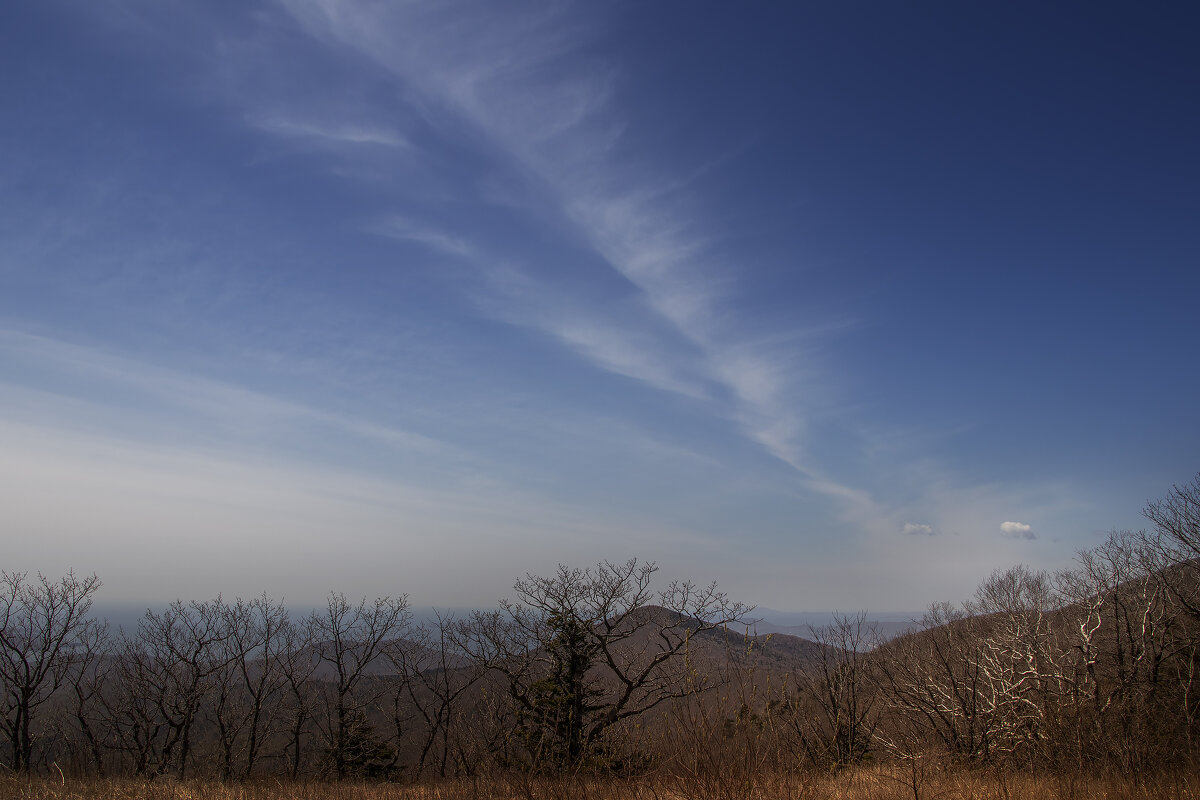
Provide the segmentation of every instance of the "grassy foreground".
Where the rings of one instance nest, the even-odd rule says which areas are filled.
[[[420,784],[304,783],[274,782],[232,783],[160,780],[152,782],[118,779],[114,780],[0,776],[0,798],[27,800],[478,800],[699,800],[933,800],[1041,800],[1045,798],[1115,800],[1119,798],[1200,798],[1200,775],[1166,775],[1141,778],[1013,775],[955,770],[923,775],[884,766],[851,770],[834,775],[757,775],[740,778],[714,776],[701,778],[657,777],[631,780],[493,778]]]

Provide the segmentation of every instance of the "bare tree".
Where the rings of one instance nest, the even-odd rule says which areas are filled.
[[[877,707],[877,681],[870,652],[879,636],[867,623],[865,611],[854,616],[836,615],[830,625],[809,628],[811,637],[819,646],[816,668],[798,677],[799,696],[794,700],[790,718],[808,758],[817,764],[843,766],[860,762],[869,752],[879,718]]]
[[[353,605],[343,594],[335,592],[329,596],[325,609],[310,617],[317,655],[334,672],[329,682],[328,715],[322,722],[333,773],[340,779],[347,777],[351,770],[350,756],[355,737],[364,735],[367,730],[366,713],[383,692],[383,688],[376,686],[366,691],[359,691],[370,683],[366,679],[372,666],[378,667],[387,645],[405,634],[412,620],[406,597],[381,597],[369,604],[365,598]]]
[[[1058,575],[1057,588],[1065,606],[1076,673],[1070,687],[1076,729],[1074,745],[1082,762],[1086,750],[1093,758],[1105,756],[1130,768],[1147,758],[1156,759],[1151,750],[1164,751],[1162,715],[1151,707],[1162,698],[1169,665],[1190,648],[1180,636],[1181,628],[1170,584],[1171,566],[1163,561],[1163,552],[1142,534],[1115,531],[1102,545],[1078,553],[1078,568]],[[1186,693],[1180,701],[1186,715],[1190,709]]]
[[[10,765],[15,772],[27,772],[32,765],[34,716],[67,679],[89,628],[88,613],[101,581],[94,575],[82,579],[71,572],[55,583],[39,573],[32,581],[23,573],[0,572],[0,684],[3,691],[0,725],[10,744]]]
[[[684,696],[689,690],[687,657],[689,645],[695,636],[743,619],[750,609],[732,601],[714,585],[702,588],[688,582],[673,581],[657,593],[651,585],[658,566],[632,559],[622,564],[602,562],[590,569],[575,569],[560,565],[553,577],[527,576],[515,584],[516,602],[503,601],[499,613],[475,617],[477,655],[504,675],[516,720],[524,733],[529,758],[560,765],[577,765],[617,722],[643,713],[670,699]]]
[[[984,761],[990,758],[993,720],[987,715],[983,698],[985,677],[982,671],[982,622],[970,609],[946,603],[933,604],[920,621],[920,630],[905,635],[881,648],[877,654],[877,664],[886,701],[891,711],[888,728],[880,740],[888,750],[904,759],[931,747],[938,747],[957,756]]]
[[[202,706],[203,718],[207,724],[204,728],[215,733],[221,779],[227,781],[233,779],[240,751],[244,744],[244,733],[248,723],[247,698],[240,687],[237,663],[247,656],[237,650],[239,644],[233,635],[223,643],[229,657],[222,667],[213,674],[209,681],[209,688]],[[245,624],[245,620],[227,619],[227,623],[232,626]]]
[[[223,771],[227,779],[234,777],[234,752],[240,748],[243,761],[239,771],[242,777],[248,777],[254,769],[271,722],[271,711],[287,680],[281,667],[281,650],[285,645],[285,630],[289,624],[288,612],[284,604],[274,602],[264,594],[248,602],[240,599],[226,608],[226,624],[230,634],[227,644],[231,662],[222,673],[222,691],[216,711],[216,720],[223,753]]]
[[[1174,486],[1166,497],[1148,504],[1143,512],[1154,528],[1144,536],[1148,547],[1160,557],[1150,572],[1153,579],[1167,592],[1175,609],[1173,639],[1175,652],[1170,660],[1170,667],[1175,676],[1175,687],[1180,695],[1174,699],[1182,713],[1183,734],[1189,755],[1197,730],[1197,719],[1200,714],[1200,682],[1197,668],[1200,664],[1200,472],[1189,483]]]
[[[133,773],[138,776],[150,775],[167,726],[159,707],[157,693],[165,690],[165,685],[159,678],[154,660],[149,657],[134,635],[123,631],[115,644],[106,683],[97,687],[98,691],[91,693],[91,698],[99,706],[102,723],[110,738],[109,748],[125,756]]]
[[[313,688],[313,676],[320,662],[314,647],[314,621],[312,615],[299,624],[286,620],[280,630],[280,645],[278,665],[284,684],[281,714],[286,715],[288,720],[286,731],[288,738],[284,753],[290,752],[288,759],[288,774],[294,781],[299,777],[303,756],[303,743],[308,724],[313,715],[316,702],[316,693]]]
[[[92,622],[80,637],[71,682],[69,713],[83,740],[82,745],[95,773],[103,777],[106,772],[105,764],[106,730],[100,698],[106,689],[113,662],[110,657],[112,644],[107,623]]]
[[[1175,548],[1178,562],[1192,562],[1200,557],[1200,472],[1190,483],[1174,486],[1165,498],[1148,504],[1142,513],[1154,524],[1158,536],[1167,544]]]
[[[475,634],[475,628],[454,617],[435,614],[435,621],[416,629],[408,639],[387,650],[387,654],[399,673],[401,682],[396,700],[402,702],[420,718],[424,731],[414,772],[414,778],[423,773],[432,760],[439,776],[446,777],[453,757],[456,723],[460,722],[460,702],[484,676],[488,670],[486,665],[469,657],[470,645],[464,646]],[[405,718],[398,709],[393,715],[398,738]],[[469,766],[460,752],[456,767],[465,768]]]
[[[1174,603],[1195,621],[1200,621],[1200,473],[1190,483],[1173,487],[1166,497],[1148,504],[1142,512],[1153,525],[1152,529],[1144,534],[1145,549],[1155,554],[1157,563],[1153,575],[1172,596]]]
[[[1051,623],[1054,598],[1048,574],[1021,566],[997,570],[978,588],[973,606],[983,623],[980,627],[982,646],[977,653],[979,671],[983,679],[980,700],[990,722],[992,752],[1018,756],[1023,749],[1030,758],[1038,751],[1047,726],[1052,720],[1063,691],[1064,668],[1061,662],[1064,650]]]
[[[205,698],[213,687],[214,678],[232,662],[235,657],[227,646],[232,634],[228,626],[225,604],[219,597],[212,601],[184,603],[177,600],[161,613],[148,610],[140,621],[136,636],[126,641],[121,655],[126,686],[123,713],[130,715],[141,733],[135,735],[134,745],[153,758],[153,774],[164,774],[174,763],[177,776],[185,778],[193,747],[193,732]]]

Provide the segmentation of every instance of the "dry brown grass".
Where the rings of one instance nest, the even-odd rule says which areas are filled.
[[[874,767],[845,771],[832,775],[748,775],[737,779],[729,777],[702,784],[661,776],[636,780],[557,779],[531,780],[516,776],[470,781],[451,781],[413,785],[399,784],[254,782],[226,784],[208,781],[146,781],[0,776],[0,798],[19,800],[618,800],[910,800],[1126,800],[1200,798],[1200,774],[1151,776],[1131,779],[1114,776],[1040,776],[949,770],[918,775],[895,767]]]

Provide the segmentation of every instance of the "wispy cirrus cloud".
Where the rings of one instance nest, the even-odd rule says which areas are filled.
[[[595,34],[587,8],[531,5],[502,11],[470,3],[369,4],[346,0],[280,0],[277,6],[326,57],[369,66],[370,80],[387,83],[404,119],[417,119],[452,151],[424,159],[441,165],[437,185],[397,183],[366,229],[470,266],[472,278],[460,287],[476,308],[494,319],[535,331],[598,370],[619,375],[704,408],[754,446],[793,469],[801,488],[834,501],[841,519],[879,536],[894,535],[908,513],[925,516],[937,531],[955,529],[926,510],[941,501],[958,509],[975,490],[959,490],[938,501],[933,491],[918,499],[882,499],[877,485],[846,468],[814,429],[828,421],[830,387],[837,379],[821,362],[830,319],[794,320],[786,330],[769,330],[731,306],[740,275],[718,252],[722,234],[695,201],[695,177],[673,174],[638,149],[637,132],[618,104],[623,77],[613,63],[578,56]],[[343,123],[345,103],[275,95],[273,117],[246,113],[252,127],[274,137],[326,139],[359,155],[360,143],[383,144],[400,135],[386,126],[358,128]],[[475,165],[475,177],[460,180],[449,194],[440,180],[464,163]],[[504,212],[484,225],[480,215],[456,212],[473,204]],[[866,442],[847,430],[836,447],[865,449]],[[504,226],[537,232],[514,246]],[[553,238],[552,253],[531,243]],[[899,468],[889,463],[881,476]]]
[[[364,226],[367,232],[401,241],[417,244],[442,255],[478,261],[480,256],[476,248],[463,238],[450,234],[438,226],[419,223],[412,219],[398,215],[391,215],[385,218],[373,221]]]
[[[94,348],[9,329],[0,329],[0,357],[11,367],[19,364],[46,377],[40,383],[59,384],[64,378],[78,389],[61,388],[54,393],[62,400],[77,401],[92,409],[92,414],[78,416],[77,421],[83,423],[94,413],[102,424],[105,408],[140,407],[142,422],[147,425],[155,414],[178,429],[180,416],[194,426],[200,419],[234,437],[253,431],[257,436],[295,435],[296,430],[321,426],[392,448],[470,461],[473,456],[455,445],[418,433],[268,395],[234,384],[136,360]],[[25,385],[0,380],[0,395],[11,402],[18,393],[27,398],[33,397]],[[114,393],[121,403],[105,403],[95,398]],[[36,413],[36,404],[22,404]]]
[[[604,370],[636,380],[660,390],[685,396],[690,399],[709,398],[704,376],[697,373],[696,354],[686,344],[662,336],[637,308],[629,309],[619,316],[599,310],[593,304],[532,278],[527,272],[510,266],[492,264],[481,273],[483,292],[475,299],[486,312],[512,324],[535,329]]]
[[[555,558],[591,560],[635,550],[652,559],[674,548],[719,550],[721,545],[710,536],[629,507],[617,509],[546,492],[511,462],[512,447],[497,453],[393,426],[371,417],[336,412],[177,369],[146,363],[91,347],[0,328],[0,359],[7,377],[0,382],[1,495],[10,524],[27,534],[9,556],[24,565],[48,542],[63,542],[63,569],[83,562],[117,585],[139,586],[126,554],[139,552],[138,565],[157,564],[168,575],[179,558],[189,561],[195,583],[161,586],[165,592],[260,592],[265,586],[296,601],[315,601],[330,586],[388,586],[398,579],[430,603],[492,602],[523,570],[552,568]],[[597,435],[627,457],[640,450],[643,465],[670,463],[707,473],[716,466],[702,456],[631,427],[606,426],[601,434],[552,415],[540,419],[541,427],[591,453],[598,452]],[[475,596],[444,594],[429,570],[461,575],[475,568],[449,563],[453,549],[489,554],[469,583],[479,588]],[[527,546],[540,540],[545,563],[530,564]],[[89,532],[88,544],[66,546],[80,530]],[[379,568],[365,569],[360,556],[365,549]],[[209,564],[237,551],[236,564]],[[214,589],[213,570],[223,576]]]
[[[938,531],[951,530],[926,510],[938,502],[933,491],[920,498],[891,498],[878,482],[907,467],[899,463],[882,464],[873,477],[846,466],[843,451],[868,450],[869,438],[844,429],[833,453],[821,433],[838,404],[829,400],[838,377],[823,362],[830,318],[761,324],[734,307],[740,273],[720,252],[723,233],[697,201],[696,175],[674,173],[640,145],[636,123],[621,110],[624,75],[617,64],[581,55],[603,25],[597,11],[583,6],[530,4],[503,10],[469,2],[377,4],[345,0],[280,0],[272,7],[303,33],[308,51],[392,98],[386,109],[356,106],[357,82],[335,82],[303,95],[271,90],[267,98],[239,88],[231,102],[250,106],[239,112],[255,131],[274,137],[326,143],[332,159],[342,151],[355,168],[344,173],[374,180],[391,169],[390,153],[408,151],[406,134],[421,129],[437,146],[407,159],[426,172],[390,183],[365,229],[469,266],[471,278],[457,287],[484,315],[538,333],[591,367],[638,382],[705,410],[753,446],[792,469],[801,488],[834,501],[839,518],[878,535],[893,534],[910,512],[928,518]],[[958,508],[973,489],[940,499]],[[239,67],[235,58],[223,66],[227,87]],[[248,71],[262,65],[261,52],[241,66]]]
[[[864,496],[824,474],[803,447],[805,391],[794,368],[795,350],[783,357],[747,337],[722,308],[722,290],[734,277],[710,255],[714,235],[686,201],[689,183],[641,164],[626,165],[627,123],[610,103],[618,72],[607,64],[565,58],[587,42],[588,32],[551,8],[496,11],[473,5],[470,15],[454,4],[387,6],[326,0],[282,4],[315,40],[352,51],[390,72],[402,85],[418,93],[435,124],[466,127],[467,133],[542,189],[541,206],[567,222],[585,246],[637,290],[643,308],[673,332],[666,338],[655,332],[658,348],[694,360],[687,369],[699,377],[686,380],[672,378],[660,359],[648,359],[645,335],[626,336],[624,319],[616,324],[565,316],[531,301],[537,291],[499,292],[497,300],[516,301],[511,312],[499,301],[488,307],[499,316],[541,329],[599,367],[693,397],[699,384],[714,387],[715,411],[740,427],[748,438],[802,473],[813,490],[847,499]],[[441,251],[460,237],[447,231],[424,240]],[[526,272],[526,285],[536,281]]]
[[[348,123],[331,120],[314,120],[294,119],[276,115],[247,115],[247,123],[257,129],[269,134],[323,146],[358,145],[371,145],[389,148],[409,149],[413,146],[407,139],[396,132],[381,126]]]
[[[633,379],[651,387],[693,399],[710,399],[711,392],[697,364],[700,353],[686,341],[667,341],[641,307],[623,306],[621,315],[597,308],[595,303],[541,280],[500,257],[486,254],[484,249],[433,224],[394,215],[366,227],[372,233],[422,246],[439,255],[459,259],[474,269],[473,297],[478,307],[488,315],[517,326],[534,329],[602,370]]]

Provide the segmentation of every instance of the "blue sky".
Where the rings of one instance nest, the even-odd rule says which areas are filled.
[[[417,604],[490,604],[523,572],[632,556],[659,561],[666,576],[717,581],[740,599],[784,609],[908,609],[967,596],[990,570],[1019,563],[1058,569],[1113,528],[1139,528],[1141,506],[1200,469],[1196,365],[1200,182],[1195,9],[1042,4],[390,3],[337,1],[175,2],[12,3],[0,14],[0,500],[5,569],[99,572],[112,602],[269,593],[306,604],[329,592],[409,594]]]

